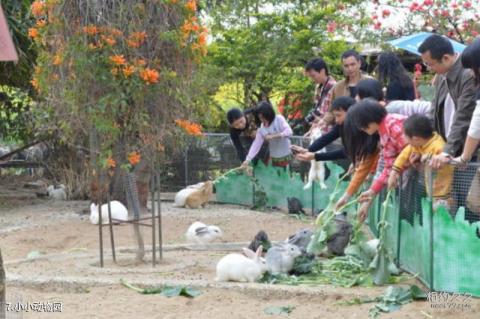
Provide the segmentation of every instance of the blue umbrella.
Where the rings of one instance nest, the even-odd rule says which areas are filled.
[[[397,48],[405,50],[417,55],[421,55],[418,51],[418,47],[422,44],[424,40],[434,33],[422,32],[403,37],[386,42]],[[452,44],[455,52],[460,53],[467,47],[465,45],[448,38]]]

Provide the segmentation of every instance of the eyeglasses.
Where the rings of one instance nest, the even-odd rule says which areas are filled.
[[[431,60],[434,62],[432,63],[428,63],[424,61],[422,61],[422,63],[426,68],[431,69],[431,68],[436,66],[440,64],[442,64],[442,62],[439,62],[435,60]]]

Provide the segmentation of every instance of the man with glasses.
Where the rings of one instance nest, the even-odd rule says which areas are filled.
[[[474,76],[471,71],[463,67],[459,58],[458,54],[455,54],[451,42],[445,37],[434,34],[427,38],[418,49],[422,56],[423,63],[433,72],[437,75],[434,84],[435,93],[432,102],[432,109],[435,129],[447,142],[443,153],[433,158],[432,163],[436,169],[449,162],[451,158],[457,156],[461,153],[471,119],[476,103],[476,93]]]
[[[460,57],[455,53],[452,45],[448,38],[435,34],[428,37],[417,50],[421,53],[423,62],[435,75],[434,87],[435,91],[432,103],[432,109],[435,129],[447,142],[441,154],[432,157],[431,164],[434,169],[438,169],[448,164],[451,159],[460,155],[463,149],[473,112],[476,105],[476,90],[474,76],[472,72],[462,66]],[[465,201],[469,186],[474,174],[474,170],[462,170],[456,169],[454,176],[454,188],[457,205],[466,207]],[[466,214],[468,219],[470,214]]]

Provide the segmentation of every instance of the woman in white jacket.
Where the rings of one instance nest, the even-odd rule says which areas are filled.
[[[477,94],[477,104],[472,117],[462,155],[455,159],[455,160],[465,164],[469,162],[475,154],[475,152],[480,141],[480,38],[477,38],[471,45],[466,48],[462,54],[461,60],[464,67],[472,69],[475,75],[476,82],[479,87],[479,90]]]

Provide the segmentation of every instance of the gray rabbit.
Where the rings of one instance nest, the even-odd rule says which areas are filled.
[[[327,243],[328,252],[338,256],[344,256],[344,251],[350,241],[350,237],[352,233],[352,225],[347,219],[346,212],[341,213],[343,214],[336,215],[334,221],[336,224],[336,231],[333,235],[328,238]]]
[[[290,244],[295,245],[304,253],[306,252],[306,249],[311,240],[313,234],[314,234],[312,230],[308,229],[302,229],[298,231],[295,234],[290,236],[286,241],[286,242]]]
[[[295,245],[290,244],[283,242],[285,243],[276,244],[270,248],[267,252],[266,257],[267,267],[269,272],[273,274],[282,273],[287,274],[293,269],[295,258],[299,257],[302,253],[299,248]]]

